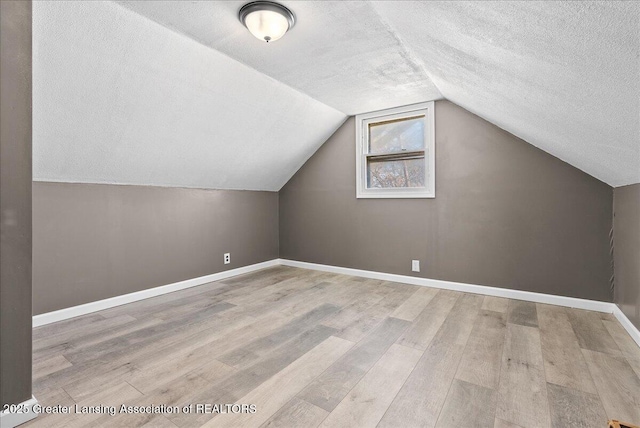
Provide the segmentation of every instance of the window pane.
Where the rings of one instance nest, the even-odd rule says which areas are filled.
[[[425,187],[425,162],[423,157],[419,159],[382,161],[368,160],[367,169],[367,188],[394,188],[403,187],[408,188],[421,187]]]
[[[373,154],[393,152],[422,150],[424,147],[424,116],[401,119],[395,121],[383,122],[369,124],[369,153]]]

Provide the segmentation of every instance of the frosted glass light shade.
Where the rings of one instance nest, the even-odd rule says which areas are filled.
[[[257,38],[267,42],[271,42],[279,39],[288,31],[289,27],[287,19],[279,13],[268,10],[251,12],[245,19],[245,24],[251,33]]]
[[[266,1],[257,1],[244,5],[239,12],[239,19],[255,37],[262,41],[271,42],[279,39],[293,26],[295,19],[293,13],[285,7],[277,3]]]

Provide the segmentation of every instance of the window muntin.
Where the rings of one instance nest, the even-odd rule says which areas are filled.
[[[357,187],[357,198],[435,198],[435,188],[434,129],[433,102],[431,102],[357,116]]]
[[[368,149],[366,154],[367,188],[371,189],[378,188],[419,188],[425,186],[424,145],[424,115],[419,115],[383,121],[368,122]]]

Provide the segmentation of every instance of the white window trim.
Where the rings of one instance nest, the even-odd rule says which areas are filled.
[[[435,198],[435,128],[434,101],[422,103],[356,115],[356,198]],[[397,117],[409,116],[417,113],[425,115],[425,156],[426,162],[425,175],[426,188],[398,188],[370,189],[366,188],[366,160],[365,151],[367,147],[368,129],[367,124],[373,120],[380,121]]]

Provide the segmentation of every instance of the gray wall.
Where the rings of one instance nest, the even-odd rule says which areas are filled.
[[[32,171],[31,162],[31,1],[0,1],[0,227],[0,401],[2,405],[9,403],[19,403],[31,398],[31,249],[31,175]]]
[[[332,136],[280,191],[280,254],[282,258],[407,275],[411,275],[411,259],[420,259],[422,271],[416,276],[607,301],[611,301],[609,281],[612,272],[608,233],[612,225],[612,188],[448,101],[437,101],[436,106],[436,199],[355,199],[355,121],[352,117]]]
[[[615,246],[614,250],[615,272],[615,302],[636,327],[640,329],[640,184],[614,188],[614,238]]]
[[[278,193],[272,192],[213,190],[135,186],[33,182],[33,268],[34,314],[42,313],[205,275],[277,258],[278,254]],[[231,252],[231,264],[223,265],[224,252]]]

